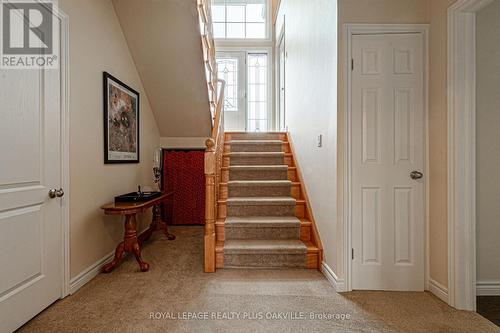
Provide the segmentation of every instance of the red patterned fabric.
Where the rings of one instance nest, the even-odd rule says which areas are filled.
[[[180,225],[205,225],[205,187],[204,164],[204,151],[173,151],[163,150],[164,159],[163,170],[163,187],[164,191],[174,191],[173,199],[168,200],[164,206],[163,215],[165,219],[169,224]]]

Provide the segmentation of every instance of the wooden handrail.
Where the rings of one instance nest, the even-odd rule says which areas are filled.
[[[215,272],[215,256],[216,240],[215,225],[218,214],[218,205],[219,186],[221,178],[223,158],[225,134],[224,129],[224,117],[223,106],[224,102],[225,80],[217,80],[220,84],[216,110],[214,120],[214,124],[211,137],[206,140],[205,163],[205,179],[206,183],[205,194],[205,225],[204,248],[204,268],[205,272]]]
[[[210,100],[209,105],[210,118],[212,123],[212,128],[211,137],[206,140],[205,163],[205,179],[206,183],[205,194],[205,214],[204,259],[204,268],[205,272],[215,272],[215,253],[216,243],[215,224],[218,212],[217,209],[219,185],[221,177],[225,134],[224,131],[224,114],[223,110],[225,87],[225,81],[217,79],[216,58],[213,36],[210,6],[211,0],[197,0],[199,18],[201,34],[201,45],[203,52],[203,60],[206,73],[208,95]],[[216,97],[218,89],[219,95]]]

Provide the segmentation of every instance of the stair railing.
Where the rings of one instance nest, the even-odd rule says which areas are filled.
[[[205,163],[205,224],[204,247],[204,268],[205,272],[215,272],[216,266],[215,258],[216,246],[216,234],[215,225],[218,214],[218,203],[219,185],[221,178],[225,135],[224,130],[224,116],[223,107],[224,103],[225,81],[218,79],[215,48],[213,36],[211,14],[211,0],[197,0],[202,45],[209,100],[210,113],[212,124],[212,130],[211,137],[206,140]]]
[[[201,42],[203,53],[203,57],[210,105],[210,113],[213,127],[215,124],[215,120],[217,104],[217,87],[218,83],[217,70],[215,46],[214,41],[210,6],[211,0],[197,0],[199,19],[201,38]]]
[[[216,262],[215,264],[216,240],[216,236],[215,225],[218,213],[219,185],[221,181],[222,173],[223,156],[225,140],[224,123],[224,113],[223,106],[224,102],[225,80],[219,80],[219,95],[217,101],[214,125],[211,138],[206,140],[205,163],[205,179],[206,183],[205,188],[205,223],[204,250],[204,260],[205,272],[215,272]]]

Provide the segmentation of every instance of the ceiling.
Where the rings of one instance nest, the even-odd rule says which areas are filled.
[[[196,0],[113,0],[113,4],[132,55],[141,78],[155,116],[162,137],[204,137],[210,135],[211,125],[208,97],[204,68]]]

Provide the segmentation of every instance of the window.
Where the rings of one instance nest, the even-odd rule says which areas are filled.
[[[264,39],[268,37],[267,31],[268,23],[267,6],[268,0],[213,0],[212,9],[213,32],[215,39]]]
[[[217,69],[219,78],[225,80],[226,84],[225,92],[224,107],[224,111],[234,112],[238,111],[238,58],[217,58]]]
[[[262,54],[252,54],[248,54],[248,66],[247,70],[248,74],[248,118],[247,129],[251,132],[268,132],[268,55],[264,53]]]

